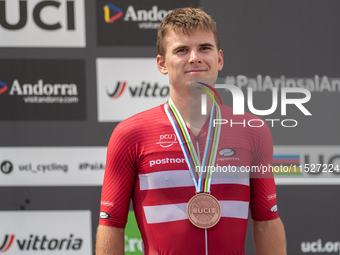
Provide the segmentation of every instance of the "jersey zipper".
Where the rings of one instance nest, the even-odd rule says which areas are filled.
[[[195,136],[196,144],[197,149],[196,147],[199,163],[200,164],[202,164],[200,158],[199,144],[199,140],[197,135],[193,135]],[[205,255],[208,255],[208,244],[207,229],[204,229],[205,235]]]

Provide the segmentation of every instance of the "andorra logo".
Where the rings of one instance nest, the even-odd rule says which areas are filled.
[[[8,88],[7,84],[4,82],[0,80],[0,94],[4,93]]]
[[[113,22],[121,17],[122,17],[123,13],[121,9],[109,3],[108,4],[104,6],[104,19],[106,23],[113,23]],[[114,16],[111,17],[110,14],[110,10],[117,12]]]

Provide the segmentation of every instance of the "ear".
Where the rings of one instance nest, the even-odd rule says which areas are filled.
[[[223,54],[222,50],[219,50],[218,61],[218,71],[221,71],[223,67],[224,63],[223,58]]]
[[[169,73],[168,72],[165,61],[164,57],[160,55],[157,55],[157,66],[160,72],[165,75]]]

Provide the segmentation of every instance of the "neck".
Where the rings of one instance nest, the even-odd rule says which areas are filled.
[[[206,121],[209,117],[209,114],[211,110],[213,101],[208,95],[207,98],[207,114],[202,116],[201,111],[202,106],[201,99],[201,94],[195,95],[195,96],[173,95],[170,94],[170,96],[177,109],[180,113],[185,123],[196,136],[202,128]]]

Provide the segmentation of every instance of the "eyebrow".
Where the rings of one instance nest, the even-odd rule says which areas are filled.
[[[186,45],[181,45],[177,47],[172,50],[173,52],[178,50],[181,49],[188,48],[188,46]],[[213,44],[209,43],[203,43],[198,45],[201,47],[206,46],[212,47],[214,48],[215,46]]]
[[[200,47],[205,46],[215,47],[213,44],[209,43],[205,43],[201,44],[198,46],[202,46]]]

